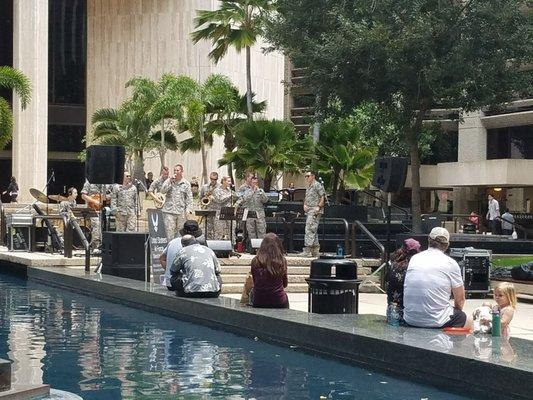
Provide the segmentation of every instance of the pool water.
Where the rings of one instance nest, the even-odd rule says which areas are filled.
[[[61,290],[10,276],[0,275],[0,357],[13,360],[13,381],[22,384],[48,384],[54,388],[74,393],[86,399],[174,399],[178,398],[281,399],[439,399],[454,400],[471,398],[448,393],[431,387],[393,378],[384,374],[303,353],[296,348],[277,346],[116,304]]]

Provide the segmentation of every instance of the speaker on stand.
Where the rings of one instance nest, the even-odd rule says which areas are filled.
[[[379,157],[375,160],[373,180],[373,185],[378,188],[387,193],[387,221],[386,240],[387,246],[386,248],[385,261],[389,262],[390,240],[391,208],[391,193],[401,191],[404,187],[407,173],[408,159],[404,157]]]

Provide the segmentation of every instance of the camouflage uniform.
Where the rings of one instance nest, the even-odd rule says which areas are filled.
[[[248,209],[248,211],[255,211],[257,215],[257,218],[247,218],[246,222],[246,226],[249,238],[263,238],[266,233],[266,226],[264,204],[269,200],[263,189],[258,188],[255,192],[250,188],[245,191],[242,200],[241,207]]]
[[[100,247],[102,239],[102,235],[100,215],[99,212],[97,217],[90,217],[91,225],[91,248],[95,249]],[[92,184],[86,181],[80,193],[90,196],[97,194],[106,194],[108,187],[107,185]]]
[[[111,208],[116,211],[116,231],[121,232],[136,232],[136,220],[138,207],[137,196],[137,188],[133,185],[123,186],[125,185],[114,184],[112,190],[112,195]]]
[[[220,214],[220,210],[224,207],[232,207],[232,198],[234,195],[230,188],[224,189],[221,187],[217,187],[213,194],[212,203],[217,212],[215,224],[215,232],[214,239],[219,240],[223,239],[226,236],[230,235],[231,221],[227,220],[219,221]]]
[[[318,233],[319,221],[322,214],[322,209],[317,210],[321,198],[326,194],[322,184],[315,180],[306,190],[304,204],[311,208],[306,212],[306,220],[304,246],[305,244],[304,252],[310,253],[314,256],[318,255],[319,248]]]
[[[160,177],[153,181],[149,188],[148,189],[149,192],[160,192],[161,190],[161,188],[165,180],[160,175]]]
[[[169,178],[161,185],[161,193],[166,195],[165,201],[162,208],[167,234],[167,238],[170,240],[174,238],[176,233],[183,227],[183,225],[187,218],[187,213],[192,212],[193,206],[193,197],[190,183],[184,178],[177,182],[171,182],[171,178]]]
[[[214,191],[220,186],[217,182],[215,185],[207,184],[203,185],[200,191],[200,208],[207,210],[216,210],[216,209],[213,203],[213,197]],[[215,228],[216,230],[215,221],[215,215],[207,217],[207,230],[206,234],[208,239],[215,239]],[[205,209],[201,203],[201,200],[203,197],[211,195],[211,202]]]

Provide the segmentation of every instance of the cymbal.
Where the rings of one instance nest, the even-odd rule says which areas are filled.
[[[34,188],[30,188],[30,194],[37,200],[43,203],[49,203],[50,201],[46,195],[42,192]]]
[[[57,202],[66,201],[68,200],[68,198],[61,195],[49,195],[48,198],[53,201]]]

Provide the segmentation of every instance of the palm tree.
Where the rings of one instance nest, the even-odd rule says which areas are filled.
[[[238,53],[244,48],[246,53],[247,103],[247,114],[248,120],[252,120],[253,114],[251,77],[251,46],[255,45],[258,38],[262,33],[265,25],[267,13],[274,9],[274,1],[270,0],[222,0],[218,10],[198,10],[195,20],[196,30],[190,34],[195,44],[201,40],[210,40],[214,49],[209,53],[209,57],[217,63],[226,54],[229,47],[234,47]]]
[[[10,90],[12,90],[20,97],[21,107],[24,110],[31,99],[31,94],[32,90],[30,81],[23,73],[9,66],[0,66],[0,88],[4,88]],[[13,118],[11,106],[7,100],[0,96],[0,151],[8,144],[12,137],[13,125]]]
[[[350,186],[356,188],[364,188],[368,186],[372,178],[374,160],[376,155],[376,148],[366,145],[362,137],[362,130],[355,120],[350,118],[344,119],[327,121],[322,124],[319,141],[315,145],[316,158],[314,162],[316,169],[330,176],[333,198],[340,202],[344,195],[345,187]]]
[[[179,143],[179,147],[182,152],[191,151],[201,153],[202,165],[202,178],[203,182],[207,182],[207,148],[212,146],[214,134],[219,133],[213,129],[206,129],[206,124],[215,110],[234,110],[237,106],[236,104],[237,100],[234,94],[234,86],[226,76],[215,74],[211,74],[202,85],[191,79],[189,84],[192,89],[190,96],[187,101],[183,103],[181,113],[182,117],[181,122],[181,127],[183,131],[188,131],[191,136],[187,139],[183,140]]]
[[[119,109],[106,108],[95,111],[91,119],[91,123],[93,128],[92,135],[95,142],[100,144],[121,145],[125,147],[129,156],[133,157],[133,177],[140,180],[144,179],[144,152],[158,147],[161,137],[161,131],[153,132],[151,129],[152,124],[144,108],[137,108],[138,104],[132,101],[126,101]],[[177,142],[175,136],[170,132],[165,132],[164,140],[166,148],[177,149]]]
[[[236,150],[231,152],[226,152],[221,160],[219,160],[219,165],[226,165],[232,162],[239,171],[254,170],[264,176],[264,190],[270,190],[273,178],[280,172],[297,172],[310,162],[309,161],[312,157],[312,141],[310,137],[299,138],[293,124],[287,121],[271,120],[273,121],[263,120],[259,121],[247,121],[238,125],[235,132]]]
[[[240,123],[246,121],[247,108],[247,104],[246,94],[240,95],[237,88],[233,85],[232,92],[233,101],[229,102],[225,102],[218,104],[214,104],[206,111],[209,115],[209,122],[207,122],[205,128],[207,132],[218,135],[223,136],[225,149],[226,152],[232,152],[235,148],[236,144],[234,131],[236,126]],[[256,94],[252,93],[252,101],[253,113],[263,112],[266,107],[266,101],[260,102],[253,101]],[[233,168],[232,163],[227,164],[228,170],[228,174],[234,183]]]

